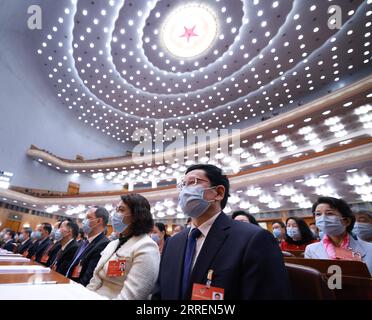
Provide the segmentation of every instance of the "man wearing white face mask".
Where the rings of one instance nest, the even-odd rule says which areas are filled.
[[[94,270],[98,262],[101,257],[101,253],[105,248],[109,242],[108,238],[103,233],[107,225],[109,218],[109,212],[103,207],[97,207],[97,206],[88,210],[85,219],[84,219],[82,228],[88,238],[81,244],[74,257],[66,273],[66,276],[75,281],[85,286],[88,284],[93,275]]]
[[[355,213],[356,221],[354,225],[353,231],[356,236],[360,239],[367,242],[372,242],[372,211],[362,210]]]
[[[365,262],[372,275],[372,244],[354,239],[351,233],[354,225],[355,219],[349,206],[344,200],[331,197],[320,197],[313,205],[312,210],[315,217],[315,221],[317,226],[324,234],[321,242],[308,245],[305,251],[305,258],[322,259],[356,260]]]
[[[221,211],[226,205],[229,192],[229,182],[227,176],[222,174],[222,170],[215,166],[207,164],[202,164],[189,167],[183,180],[180,185],[179,204],[185,214],[192,218],[191,228],[184,230],[168,239],[164,246],[157,285],[152,299],[173,300],[186,300],[199,298],[202,293],[204,299],[212,300],[212,292],[217,292],[226,299],[248,300],[253,299],[286,299],[290,297],[289,283],[282,255],[275,239],[268,231],[253,224],[243,223],[231,219]]]

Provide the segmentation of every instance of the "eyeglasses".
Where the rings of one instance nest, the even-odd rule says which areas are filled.
[[[186,179],[184,178],[177,184],[177,188],[180,190],[187,186],[194,186],[198,184],[198,181],[204,181],[209,183],[209,181],[204,179],[202,179],[195,177],[190,177]]]

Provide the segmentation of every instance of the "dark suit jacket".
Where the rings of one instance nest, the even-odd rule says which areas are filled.
[[[206,284],[208,270],[213,269],[212,287],[224,288],[224,299],[250,300],[255,299],[286,299],[290,298],[289,282],[282,255],[277,243],[271,233],[255,225],[233,220],[222,213],[214,222],[205,240],[190,276],[190,284],[186,298],[191,299],[192,283]],[[168,239],[163,251],[158,279],[154,294],[152,299],[175,300],[182,299],[181,295],[182,275],[184,255],[189,228]]]
[[[13,252],[14,247],[15,245],[13,240],[10,241],[5,243],[4,243],[2,247],[3,247],[3,249]]]
[[[25,252],[25,251],[29,249],[29,248],[32,244],[32,240],[29,238],[25,243],[20,245],[17,250],[17,253],[21,254]]]
[[[49,245],[50,245],[51,241],[49,238],[48,238],[41,242],[40,240],[35,250],[35,261],[41,263],[41,259],[45,250],[46,250]]]
[[[49,257],[48,261],[46,262],[46,266],[48,266],[48,267],[53,263],[56,258],[57,254],[61,248],[61,244],[59,240],[58,242],[55,243],[48,253]]]
[[[93,275],[93,272],[101,256],[101,253],[105,248],[109,242],[108,238],[102,233],[90,243],[81,256],[72,266],[68,275],[69,278],[85,286],[88,285]],[[80,263],[82,267],[79,278],[73,278],[72,275],[74,267]]]
[[[60,247],[60,251],[56,254],[55,258],[51,263],[52,265],[53,261],[55,263],[57,267],[56,271],[63,275],[65,275],[68,269],[68,268],[72,261],[78,248],[78,244],[77,244],[76,240],[72,240],[63,251]]]
[[[31,258],[35,253],[39,243],[39,240],[35,240],[37,241],[31,243],[30,247],[28,249],[28,253],[27,258]]]

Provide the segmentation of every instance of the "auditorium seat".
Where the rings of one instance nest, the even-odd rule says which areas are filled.
[[[327,287],[327,281],[325,277],[317,270],[306,266],[288,263],[284,263],[287,269],[291,284],[293,299],[302,300],[335,300],[335,296],[332,290]]]

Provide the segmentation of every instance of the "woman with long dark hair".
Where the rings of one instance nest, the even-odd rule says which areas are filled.
[[[311,230],[303,219],[295,217],[289,217],[286,221],[286,232],[284,241],[281,242],[280,246],[283,251],[301,251],[305,250],[306,246],[316,241],[313,237]]]
[[[119,239],[111,241],[102,253],[93,276],[87,288],[111,299],[136,300],[142,300],[149,299],[155,285],[159,270],[160,256],[158,247],[148,234],[153,230],[153,221],[150,209],[150,205],[146,198],[138,194],[129,194],[121,196],[121,201],[112,217],[112,224],[114,229],[121,234]]]

